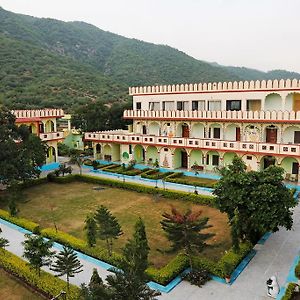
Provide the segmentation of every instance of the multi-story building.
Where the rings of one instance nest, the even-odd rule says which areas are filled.
[[[41,110],[16,110],[12,111],[16,118],[16,124],[21,125],[23,124],[29,126],[31,132],[39,136],[42,141],[46,143],[47,147],[47,154],[46,163],[57,162],[58,156],[57,143],[63,140],[64,136],[62,131],[57,131],[57,120],[65,115],[62,109],[43,109]]]
[[[300,80],[281,80],[207,83],[136,87],[129,88],[129,92],[133,97],[133,109],[124,111],[124,118],[133,120],[132,127],[127,130],[120,130],[105,132],[91,132],[85,134],[85,140],[92,141],[93,145],[95,158],[116,161],[127,162],[131,159],[135,159],[138,163],[151,164],[157,160],[162,167],[172,169],[183,168],[189,170],[194,164],[205,171],[213,171],[215,167],[225,165],[230,163],[235,154],[239,155],[247,165],[248,170],[261,170],[273,164],[283,167],[286,173],[286,179],[299,180],[300,146]]]

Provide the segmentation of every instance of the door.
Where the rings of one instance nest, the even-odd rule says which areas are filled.
[[[295,131],[294,134],[294,143],[296,144],[300,143],[300,131]]]
[[[236,127],[236,141],[240,141],[241,140],[241,136],[240,129],[239,127]]]
[[[293,104],[293,110],[296,111],[300,111],[300,94],[294,94],[293,101],[294,99]]]
[[[299,163],[295,162],[293,162],[292,167],[292,174],[298,174],[299,170]]]
[[[267,128],[266,131],[266,142],[269,143],[275,143],[273,144],[277,143],[277,129],[275,128]]]
[[[275,165],[275,158],[271,156],[268,156],[264,158],[264,169],[265,169],[270,166],[273,165]]]
[[[146,125],[143,125],[142,129],[143,133],[143,135],[146,135],[147,134],[147,130]]]
[[[187,138],[189,138],[189,129],[188,125],[184,124],[183,126],[182,124],[182,137]]]
[[[186,152],[184,151],[182,151],[181,154],[181,164],[182,168],[187,168],[188,166],[188,157]]]

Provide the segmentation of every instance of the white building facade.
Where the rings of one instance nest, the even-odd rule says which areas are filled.
[[[132,159],[150,166],[156,159],[161,167],[172,169],[180,168],[190,170],[193,165],[197,165],[198,169],[205,171],[212,171],[217,167],[230,164],[235,154],[241,157],[247,166],[248,170],[261,170],[273,164],[283,167],[286,174],[286,178],[295,181],[299,181],[300,145],[300,80],[287,80],[254,81],[173,85],[138,87],[133,87],[128,90],[133,97],[133,109],[124,111],[124,118],[133,120],[132,126],[127,130],[120,130],[105,132],[85,133],[85,140],[92,141],[93,145],[95,158],[126,163]]]

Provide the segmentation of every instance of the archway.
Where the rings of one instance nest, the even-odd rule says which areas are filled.
[[[241,139],[241,135],[240,126],[239,126],[235,124],[229,124],[226,128],[224,134],[225,132],[225,136],[224,139],[228,141],[240,141]]]
[[[224,166],[227,166],[231,164],[233,160],[233,159],[236,155],[236,153],[232,152],[226,152],[223,157],[223,160]]]
[[[287,175],[294,175],[298,176],[299,170],[299,162],[296,158],[290,157],[285,157],[282,161],[280,166],[282,167]]]
[[[47,160],[46,158],[47,163],[48,163],[56,162],[56,151],[54,147],[53,146],[49,146],[51,147],[48,147],[47,152]]]
[[[270,93],[272,94],[268,94],[265,99],[264,110],[267,111],[277,111],[282,110],[282,105],[283,101],[281,95],[280,95],[276,93]]]
[[[291,93],[287,95],[285,103],[285,110],[292,111],[300,111],[300,93]]]
[[[246,165],[247,167],[247,171],[258,171],[258,160],[256,156],[250,153],[246,153],[248,154],[243,155],[242,159]]]
[[[148,165],[153,165],[157,159],[158,163],[159,161],[159,154],[157,148],[154,146],[149,146],[147,147],[146,156],[146,161]]]
[[[260,134],[261,132],[259,128],[253,125],[247,125],[244,131],[244,135],[243,135],[245,142],[259,142],[260,140]]]
[[[221,125],[217,123],[214,123],[210,125],[209,130],[209,138],[216,139],[221,139],[222,135],[221,130]]]
[[[102,151],[101,146],[100,144],[96,144],[95,151],[95,158],[97,159],[101,159],[101,149]]]
[[[276,158],[273,156],[263,156],[261,160],[261,170],[263,170],[269,167],[270,166],[275,165],[276,163]]]
[[[216,151],[208,151],[206,155],[206,161],[205,159],[206,169],[209,170],[213,170],[220,165],[220,156],[218,152]]]
[[[180,123],[177,125],[176,136],[179,137],[189,138],[190,134],[190,132],[189,125],[186,123]]]
[[[284,130],[282,140],[283,138],[283,143],[288,144],[294,143],[296,144],[300,144],[300,126],[297,126],[293,125],[288,127]]]
[[[174,160],[173,165],[174,169],[179,168],[188,168],[188,155],[185,149],[182,148],[182,149],[177,148],[174,152]]]
[[[46,120],[45,127],[45,133],[55,132],[55,126],[53,121],[52,120],[48,120],[47,122]]]
[[[191,137],[194,138],[199,138],[203,139],[204,137],[204,132],[205,128],[204,124],[200,123],[195,123],[192,127],[191,133]]]
[[[149,125],[149,135],[153,135],[158,136],[160,135],[160,127],[158,123],[156,122],[151,122]]]
[[[140,145],[136,145],[134,148],[134,160],[138,163],[140,163],[145,161],[145,152],[144,148]]]
[[[30,133],[35,134],[37,134],[37,126],[33,123],[32,122],[29,126],[29,129]]]
[[[191,168],[194,165],[203,166],[203,152],[200,150],[192,150],[190,154],[190,158]]]
[[[105,145],[103,148],[103,150],[104,160],[108,161],[112,161],[112,149],[110,145]]]

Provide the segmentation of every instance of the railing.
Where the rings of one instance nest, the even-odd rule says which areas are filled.
[[[16,117],[17,118],[27,118],[46,117],[60,117],[64,116],[64,111],[61,109],[43,109],[41,110],[13,110],[12,112]]]
[[[125,110],[122,116],[126,119],[161,119],[170,120],[174,119],[195,120],[210,120],[208,119],[217,120],[225,120],[232,121],[230,120],[253,121],[263,122],[270,121],[287,121],[300,122],[300,111],[234,111],[170,111],[155,111],[133,110]]]
[[[254,153],[271,154],[280,154],[296,156],[300,156],[300,144],[275,144],[259,142],[245,142],[231,141],[207,139],[189,138],[157,136],[143,135],[129,134],[119,134],[112,131],[109,133],[105,132],[85,133],[85,140],[100,142],[128,143],[133,144],[137,144],[156,145],[164,147],[179,147],[206,149],[211,150],[211,149],[227,151],[234,151]]]
[[[64,135],[63,132],[52,132],[50,133],[40,133],[40,139],[43,141],[47,141],[54,140],[63,139]]]

